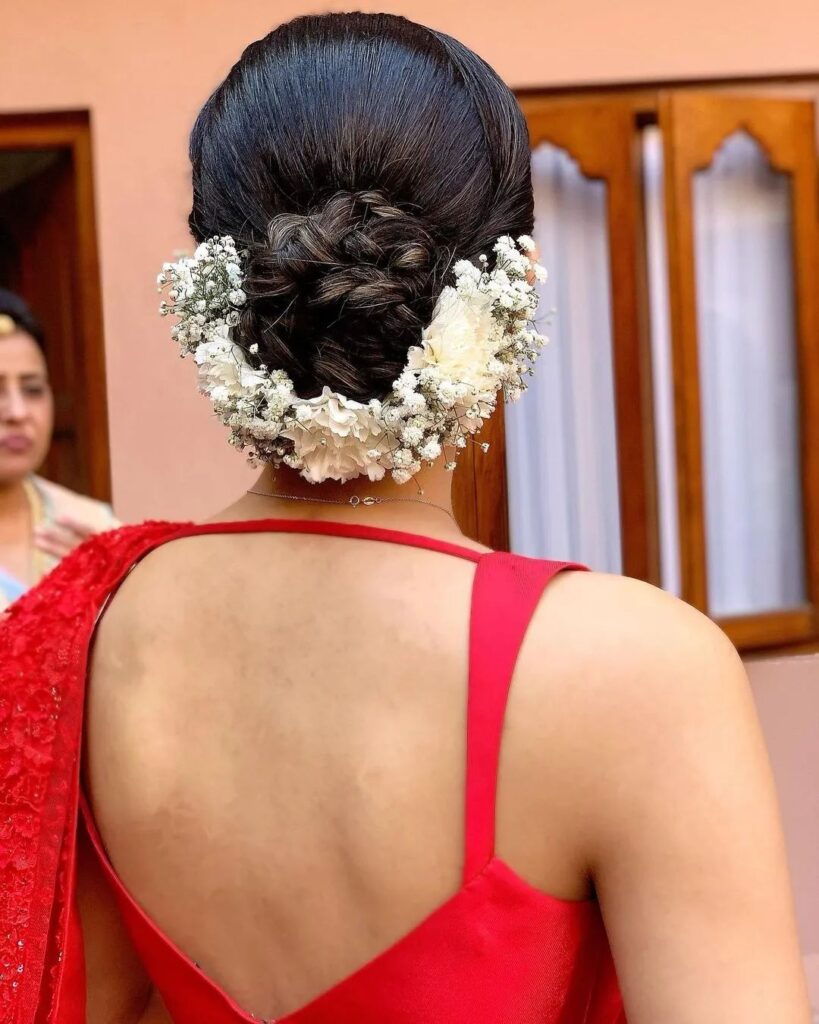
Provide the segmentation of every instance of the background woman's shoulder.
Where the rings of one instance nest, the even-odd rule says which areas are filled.
[[[49,519],[65,517],[86,523],[97,531],[112,529],[119,525],[109,504],[73,491],[61,485],[36,476],[35,485],[42,495]]]

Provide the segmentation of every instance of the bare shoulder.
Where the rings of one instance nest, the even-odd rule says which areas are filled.
[[[733,647],[718,627],[709,619],[691,606],[657,587],[628,577],[592,572],[564,572],[554,580],[544,595],[535,620],[536,632],[547,632],[552,622],[561,620],[561,630],[571,622],[577,624],[574,631],[595,645],[627,642],[638,637],[642,640],[640,647],[632,652],[635,657],[651,656],[667,648],[667,644],[685,645],[689,652],[704,649],[710,656],[717,648],[724,654],[732,652]]]
[[[681,704],[696,705],[747,698],[748,686],[742,664],[731,642],[711,620],[690,606],[656,587],[629,578],[595,573],[566,572],[554,580],[543,597],[531,625],[520,660],[528,675],[537,675],[537,665],[548,665],[553,679],[563,674],[577,690],[579,699],[586,695],[605,715],[630,716],[642,709],[653,714],[658,704],[671,709]]]
[[[98,634],[102,641],[120,632],[129,636],[136,627],[142,625],[155,629],[171,624],[186,606],[186,596],[202,592],[202,588],[213,588],[221,570],[215,566],[213,558],[202,557],[200,548],[210,539],[195,536],[160,544],[139,559],[117,589],[100,622]]]
[[[512,695],[520,734],[529,736],[534,785],[558,794],[551,799],[598,894],[631,1021],[808,1021],[807,1003],[774,784],[748,681],[737,653],[719,629],[696,610],[644,583],[602,575],[573,573],[557,579],[542,600],[521,653],[521,687]]]
[[[511,708],[522,728],[530,730],[530,748],[536,752],[533,768],[540,777],[571,779],[576,809],[589,824],[588,833],[578,837],[591,869],[605,844],[622,840],[643,814],[653,817],[658,806],[688,807],[699,828],[704,802],[712,808],[733,800],[735,808],[762,795],[773,800],[766,753],[747,676],[734,647],[717,626],[693,608],[654,587],[631,579],[592,573],[566,573],[553,582],[541,601],[522,649]],[[737,765],[745,770],[745,784],[734,785]]]

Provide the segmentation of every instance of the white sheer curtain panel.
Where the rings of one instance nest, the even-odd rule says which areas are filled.
[[[746,133],[736,133],[723,144],[709,168],[694,175],[693,194],[709,600],[711,615],[738,615],[796,606],[805,598],[798,422],[798,399],[792,259],[790,178],[772,170],[761,147]]]
[[[665,225],[663,139],[659,128],[651,125],[642,134],[643,185],[651,349],[656,474],[657,478],[661,581],[663,588],[676,595],[681,593],[678,509],[676,476],[674,395],[668,284],[667,246]]]
[[[748,614],[799,605],[805,598],[791,226],[790,179],[771,168],[761,148],[748,134],[738,133],[726,140],[709,168],[696,174],[692,180],[698,317],[703,460],[710,613],[719,616]],[[526,554],[578,560],[603,571],[621,570],[605,184],[585,179],[575,162],[561,149],[544,144],[533,155],[537,243],[551,278],[542,288],[542,310],[556,310],[546,331],[552,336],[527,395],[507,413],[510,529],[513,549]],[[676,481],[672,360],[668,299],[668,264],[663,197],[663,149],[659,128],[643,132],[643,168],[662,574],[663,586],[680,592],[679,533]]]
[[[610,290],[605,183],[585,179],[575,162],[562,150],[547,144],[533,152],[536,225],[534,234],[549,277],[541,292],[541,312],[550,322],[540,326],[551,337],[522,401],[507,409],[507,463],[511,544],[514,551],[532,556],[579,561],[601,571],[621,572],[621,556],[611,334]]]

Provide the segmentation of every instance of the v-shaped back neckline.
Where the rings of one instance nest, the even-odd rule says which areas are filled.
[[[559,570],[578,567],[562,563],[542,562],[498,552],[482,552],[436,538],[372,525],[319,520],[269,518],[205,523],[186,523],[145,545],[115,579],[102,604],[88,638],[89,651],[100,619],[122,582],[147,555],[161,547],[187,537],[231,534],[285,533],[332,536],[397,544],[454,556],[476,563],[470,596],[470,626],[466,724],[467,734],[463,869],[461,883],[457,890],[426,913],[423,918],[373,957],[294,1010],[275,1018],[260,1018],[248,1012],[160,929],[123,884],[108,856],[84,791],[79,798],[88,834],[130,927],[138,929],[175,959],[177,968],[188,972],[190,984],[204,986],[240,1024],[308,1024],[312,1012],[359,983],[384,962],[417,943],[455,908],[492,898],[491,889],[500,889],[510,899],[545,906],[559,915],[578,914],[584,919],[596,905],[594,899],[570,900],[551,895],[529,884],[494,853],[495,796],[502,722],[511,676],[525,630],[543,587]],[[500,630],[500,642],[506,656],[498,658],[494,631],[489,628],[498,599],[497,583],[514,581],[519,566],[527,566],[532,576],[529,599],[520,605],[520,615],[510,608],[511,630]],[[492,681],[494,674],[503,677],[499,684]]]
[[[582,917],[594,914],[598,906],[594,897],[575,900],[558,897],[537,888],[525,880],[503,858],[493,857],[472,877],[462,882],[454,892],[439,902],[416,923],[378,952],[317,994],[282,1016],[261,1017],[248,1011],[170,938],[141,906],[118,876],[108,856],[98,830],[86,795],[82,792],[80,798],[81,810],[88,836],[120,904],[128,908],[127,916],[132,921],[135,916],[144,930],[166,949],[172,952],[177,967],[187,973],[193,985],[203,985],[234,1017],[237,1024],[297,1024],[324,1003],[342,994],[345,989],[358,984],[392,956],[407,947],[422,941],[424,934],[457,907],[478,904],[496,889],[513,893],[516,899],[531,901],[553,909],[560,914],[577,914]]]

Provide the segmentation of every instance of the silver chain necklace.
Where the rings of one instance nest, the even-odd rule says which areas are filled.
[[[444,507],[419,498],[385,498],[374,496],[363,496],[354,495],[347,499],[334,499],[303,496],[270,492],[252,488],[246,493],[264,497],[321,504],[348,505],[355,509],[361,506],[371,507],[384,504],[401,503],[415,503],[445,512],[457,527],[457,522],[452,512]]]

